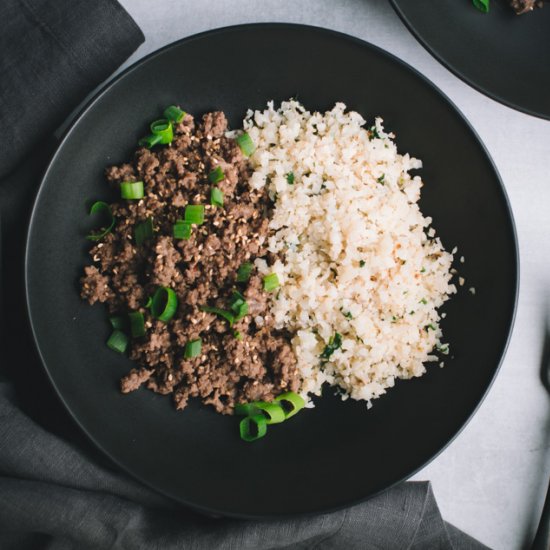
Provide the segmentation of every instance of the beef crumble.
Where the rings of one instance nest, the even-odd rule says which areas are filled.
[[[105,302],[111,314],[124,314],[134,311],[141,311],[145,318],[146,335],[131,341],[130,357],[139,365],[121,379],[121,391],[126,394],[144,385],[157,393],[172,394],[177,408],[184,409],[190,397],[197,397],[223,414],[232,413],[234,404],[256,400],[270,401],[280,393],[298,388],[296,361],[287,334],[274,329],[268,307],[274,295],[264,291],[261,278],[254,270],[248,282],[236,283],[237,269],[244,263],[262,257],[271,262],[265,246],[269,235],[268,219],[271,203],[265,190],[254,190],[247,184],[252,171],[235,140],[225,136],[227,121],[222,111],[205,114],[198,125],[188,113],[174,128],[174,138],[171,145],[152,149],[138,147],[131,162],[106,169],[106,179],[118,192],[122,181],[143,181],[145,196],[142,200],[120,200],[110,205],[116,221],[114,230],[89,250],[94,264],[85,268],[81,283],[81,296],[90,303]],[[168,323],[153,318],[146,306],[147,300],[159,286],[171,287],[178,296],[178,310]],[[249,314],[230,327],[225,320],[201,310],[201,305],[226,309],[232,290],[241,291],[249,305]],[[188,241],[173,238],[173,225],[189,203],[205,205],[205,223],[194,227]],[[207,175],[219,165],[225,176],[217,185],[224,195],[224,208],[210,205],[211,184]],[[134,241],[135,226],[149,218],[153,219],[154,235],[139,246]],[[194,358],[184,358],[185,343],[201,337],[202,343],[201,354]]]

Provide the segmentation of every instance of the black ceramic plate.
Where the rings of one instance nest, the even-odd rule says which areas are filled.
[[[95,443],[120,466],[150,486],[183,503],[205,511],[252,518],[324,511],[362,500],[411,475],[445,447],[475,411],[493,379],[506,346],[515,307],[517,280],[517,252],[513,223],[506,196],[492,161],[467,121],[433,85],[408,66],[372,45],[334,32],[303,26],[269,24],[236,27],[209,32],[172,44],[134,65],[92,100],[67,133],[44,176],[29,229],[26,272],[29,310],[36,341],[50,378],[69,411]],[[457,245],[467,261],[459,270],[477,292],[475,297],[464,290],[449,303],[443,327],[455,355],[443,370],[434,365],[424,378],[400,383],[368,411],[364,403],[341,401],[327,391],[316,407],[269,431],[268,437],[249,445],[238,438],[238,421],[193,402],[184,412],[176,412],[170,399],[142,390],[123,397],[118,391],[118,379],[132,367],[130,361],[111,352],[104,344],[110,332],[104,307],[87,305],[78,298],[77,281],[87,260],[85,234],[89,226],[85,204],[108,195],[102,175],[105,166],[126,159],[147,125],[164,106],[176,102],[197,115],[211,109],[223,109],[237,128],[247,108],[260,108],[270,99],[280,100],[297,95],[309,108],[326,109],[339,99],[365,116],[384,115],[387,128],[396,132],[399,148],[425,160],[423,204],[448,249]]]
[[[410,30],[428,51],[457,76],[479,91],[508,106],[534,116],[550,119],[550,5],[518,17],[509,6],[507,0],[490,0],[490,13],[484,14],[476,9],[470,0],[441,0],[430,2],[414,0],[391,0],[396,11]]]

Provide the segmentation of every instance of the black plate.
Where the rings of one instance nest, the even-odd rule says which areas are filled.
[[[411,475],[443,449],[472,415],[493,380],[507,343],[515,307],[517,283],[517,249],[511,213],[498,174],[481,142],[460,113],[434,86],[406,64],[371,45],[335,32],[302,26],[269,24],[235,27],[209,32],[172,44],[134,65],[94,98],[67,133],[45,175],[33,212],[28,239],[26,274],[29,311],[36,341],[50,378],[69,411],[95,443],[118,464],[140,480],[179,501],[204,511],[253,518],[330,510],[364,499]],[[194,403],[185,412],[176,412],[170,399],[143,390],[127,396],[118,394],[118,378],[131,367],[130,361],[111,352],[105,345],[109,332],[105,308],[88,306],[79,299],[76,282],[87,259],[84,235],[89,226],[85,206],[89,200],[108,196],[102,176],[104,166],[126,159],[138,139],[163,107],[177,101],[193,114],[223,108],[235,128],[248,107],[260,108],[270,99],[280,100],[296,95],[310,108],[325,109],[340,99],[369,118],[383,114],[388,129],[396,131],[399,147],[425,160],[423,204],[448,249],[457,244],[467,259],[460,271],[477,290],[475,297],[464,290],[449,305],[443,326],[455,354],[444,369],[434,366],[424,378],[400,383],[368,411],[364,403],[341,401],[327,393],[314,410],[303,412],[252,445],[239,440],[237,420]]]
[[[457,76],[476,89],[497,101],[525,113],[550,120],[550,3],[544,8],[518,17],[509,6],[507,0],[490,0],[490,11],[485,15],[475,8],[470,0],[439,0],[435,2],[424,2],[416,0],[391,0],[393,7],[409,29],[428,51]]]

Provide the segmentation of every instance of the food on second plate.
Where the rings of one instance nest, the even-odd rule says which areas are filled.
[[[527,13],[534,10],[536,8],[542,8],[545,0],[509,0],[509,4],[515,12],[515,13],[519,15]],[[472,0],[472,2],[476,8],[485,13],[489,11],[490,0]]]
[[[249,442],[265,435],[267,424],[279,423],[306,406],[312,406],[311,395],[320,395],[324,385],[334,386],[343,398],[363,399],[368,405],[399,380],[423,375],[427,363],[449,353],[449,345],[442,342],[439,307],[457,290],[451,280],[453,253],[447,252],[419,207],[422,180],[408,172],[421,167],[420,161],[398,152],[391,133],[386,133],[379,117],[368,128],[363,118],[340,103],[326,113],[310,112],[293,99],[277,107],[271,101],[265,110],[248,111],[241,130],[229,132],[222,112],[207,113],[199,124],[174,106],[168,109],[163,120],[155,121],[131,162],[107,169],[107,179],[122,198],[110,204],[97,202],[91,210],[108,214],[104,229],[89,236],[97,242],[90,252],[93,260],[82,279],[82,297],[91,302],[107,302],[114,331],[107,345],[122,353],[129,345],[131,358],[139,364],[121,380],[124,394],[144,385],[156,392],[173,395],[177,408],[184,408],[190,397],[198,397],[221,413],[243,415],[241,437]]]

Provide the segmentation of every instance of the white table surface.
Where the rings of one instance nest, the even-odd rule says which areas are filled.
[[[509,109],[480,94],[455,77],[428,54],[403,25],[386,0],[120,0],[145,33],[146,41],[129,60],[126,65],[174,40],[213,28],[242,23],[268,21],[304,23],[335,29],[371,42],[401,58],[425,75],[449,96],[477,130],[497,165],[510,198],[519,236],[521,280],[518,312],[510,345],[500,372],[490,392],[475,416],[452,444],[437,458],[412,479],[431,480],[444,518],[494,549],[518,549],[527,546],[535,530],[550,471],[549,450],[550,399],[539,381],[540,361],[546,320],[550,310],[550,123]]]

